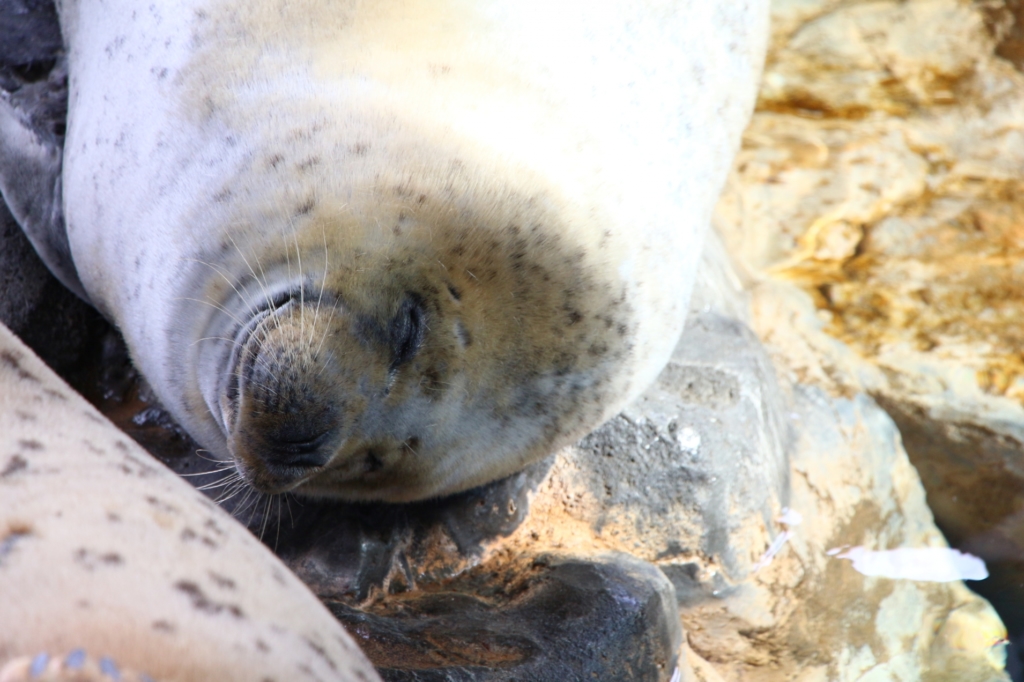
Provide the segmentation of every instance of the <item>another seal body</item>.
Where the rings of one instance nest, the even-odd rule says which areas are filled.
[[[12,333],[0,323],[0,539],[0,680],[131,680],[249,682],[257,680],[380,682],[370,663],[329,610],[270,551],[225,512],[151,457],[63,382]]]
[[[67,0],[58,8],[67,49],[70,99],[62,172],[64,217],[73,266],[88,298],[121,328],[137,365],[165,405],[218,458],[234,458],[247,480],[263,491],[402,501],[456,492],[509,474],[587,433],[640,393],[663,367],[681,331],[705,228],[752,105],[765,42],[768,2],[529,0],[182,0],[148,5],[118,0]]]

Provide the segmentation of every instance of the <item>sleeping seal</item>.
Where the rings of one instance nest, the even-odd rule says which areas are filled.
[[[119,0],[66,0],[58,5],[69,79],[68,121],[63,149],[28,128],[8,101],[0,107],[0,190],[51,270],[120,327],[136,364],[165,406],[217,459],[232,460],[256,489],[360,500],[406,501],[453,493],[508,475],[587,433],[643,391],[667,361],[681,330],[705,228],[754,100],[766,40],[768,0],[593,2],[589,0],[178,0],[147,5]]]

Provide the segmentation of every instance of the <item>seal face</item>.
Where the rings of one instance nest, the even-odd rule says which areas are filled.
[[[766,36],[766,0],[741,3],[409,0],[186,0],[144,8],[96,0],[68,0],[59,8],[69,73],[69,116],[62,171],[65,238],[75,270],[67,276],[123,331],[137,365],[169,410],[217,457],[234,460],[246,480],[261,491],[403,501],[451,493],[506,476],[585,434],[644,390],[667,360],[682,327],[705,226],[753,102]]]

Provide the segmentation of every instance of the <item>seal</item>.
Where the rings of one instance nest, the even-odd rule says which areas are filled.
[[[65,384],[4,326],[0,325],[0,533],[0,680],[127,681],[217,680],[380,681],[372,666],[334,616],[285,565],[232,517],[151,457]]]
[[[258,0],[181,0],[144,7],[122,2],[67,0],[58,5],[69,79],[68,122],[62,157],[23,129],[9,106],[0,115],[4,142],[0,189],[51,268],[121,328],[135,363],[165,406],[215,458],[233,459],[245,480],[260,491],[400,502],[450,494],[508,475],[586,434],[641,393],[664,366],[682,329],[704,232],[752,106],[766,42],[767,2],[610,2],[518,0]],[[59,182],[15,182],[32,166],[45,180],[59,167]],[[56,187],[62,195],[34,197],[26,187]]]

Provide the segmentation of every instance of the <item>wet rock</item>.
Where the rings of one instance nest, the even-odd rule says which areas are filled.
[[[936,521],[951,543],[986,559],[993,577],[974,586],[996,604],[1012,633],[1024,633],[1024,363],[1020,360],[1023,260],[1021,170],[1024,166],[1024,77],[1019,70],[1020,3],[925,0],[918,2],[777,2],[776,31],[758,111],[748,131],[717,217],[728,247],[754,285],[755,327],[763,338],[787,346],[794,372],[838,395],[869,391],[894,419],[925,486]],[[785,283],[797,283],[810,298],[800,300]]]
[[[644,680],[668,679],[675,669],[675,659],[680,643],[680,625],[671,584],[655,566],[621,553],[579,558],[539,557],[510,579],[484,569],[442,586],[358,610],[337,602],[327,602],[333,613],[358,637],[385,680],[544,680],[591,679]]]
[[[99,314],[60,284],[47,270],[18,226],[4,204],[0,201],[0,307],[0,322],[7,326],[50,366],[65,378],[74,381],[77,369],[96,353],[100,339],[109,327]]]

